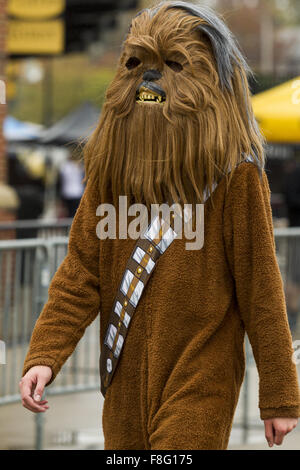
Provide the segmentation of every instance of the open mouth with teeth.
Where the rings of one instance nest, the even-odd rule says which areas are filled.
[[[161,93],[150,88],[155,88],[153,87],[147,87],[142,85],[139,88],[136,95],[136,100],[138,103],[142,103],[146,102],[149,103],[153,103],[164,104],[162,103],[166,100],[165,93],[161,89]]]

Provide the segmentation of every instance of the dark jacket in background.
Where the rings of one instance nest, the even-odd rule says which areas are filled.
[[[36,186],[28,184],[21,186],[15,188],[17,192],[20,200],[20,204],[17,215],[17,220],[34,220],[40,217],[43,211],[44,202],[43,197],[43,192]],[[17,229],[16,238],[20,239],[29,238],[35,238],[37,235],[37,228],[23,228],[21,229]]]
[[[300,167],[297,166],[287,174],[286,181],[285,196],[286,194],[286,201],[288,209],[288,216],[291,227],[300,227]]]

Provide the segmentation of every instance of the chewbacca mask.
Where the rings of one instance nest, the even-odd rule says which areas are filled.
[[[119,195],[128,195],[129,201],[147,204],[148,209],[154,203],[172,202],[193,204],[203,202],[205,191],[210,191],[223,175],[227,175],[240,162],[251,156],[260,168],[264,167],[263,143],[251,107],[248,81],[249,69],[232,35],[221,19],[211,10],[185,2],[163,2],[152,8],[141,11],[133,20],[127,37],[124,43],[115,78],[107,90],[106,99],[98,125],[85,147],[86,178],[92,176],[99,185],[102,202],[112,199],[117,208]]]

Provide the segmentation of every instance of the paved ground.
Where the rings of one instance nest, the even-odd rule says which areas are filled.
[[[230,445],[228,450],[270,450],[270,451],[277,450],[300,450],[300,429],[294,432],[287,436],[282,446],[275,446],[271,449],[268,446],[265,441],[244,445]],[[256,436],[253,436],[253,440],[260,438],[256,433]]]
[[[103,440],[101,420],[102,414],[102,403],[101,394],[94,392],[87,392],[80,394],[71,394],[67,396],[56,396],[48,397],[50,407],[48,411],[42,415],[45,422],[45,429],[44,438],[45,448],[61,447],[82,448],[94,447],[92,445],[103,446]],[[0,407],[0,449],[15,449],[34,448],[35,434],[35,422],[36,416],[24,408],[19,404],[12,404]]]
[[[43,415],[45,421],[44,448],[49,449],[103,449],[103,438],[101,426],[102,398],[100,393],[92,392],[64,396],[55,396],[49,397],[50,409]],[[34,449],[35,431],[35,416],[18,404],[11,404],[0,408],[0,449]],[[233,450],[240,449],[268,449],[264,439],[263,427],[260,431],[252,431],[249,436],[250,443],[241,446],[242,435],[240,430],[234,428],[232,433],[231,442],[229,448]],[[300,429],[288,436],[284,445],[274,449],[295,450],[300,450]]]

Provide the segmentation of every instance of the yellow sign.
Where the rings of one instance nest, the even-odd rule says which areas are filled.
[[[44,19],[53,17],[62,14],[65,8],[65,0],[8,0],[8,4],[7,9],[9,15],[15,16],[24,19]]]
[[[21,61],[15,59],[11,61],[7,60],[5,66],[5,76],[9,77],[7,78],[17,77],[20,75],[21,65]]]
[[[8,23],[8,27],[7,50],[9,54],[58,54],[64,52],[64,23],[62,20],[58,20],[39,22],[20,21],[16,20],[10,20]]]
[[[6,94],[7,100],[11,100],[16,96],[16,92],[17,88],[16,86],[17,80],[21,72],[21,66],[20,68],[21,61],[19,60],[13,59],[15,60],[7,60],[5,65],[6,87]]]
[[[6,96],[8,100],[10,100],[14,98],[16,94],[16,82],[14,81],[7,80],[6,89]]]

